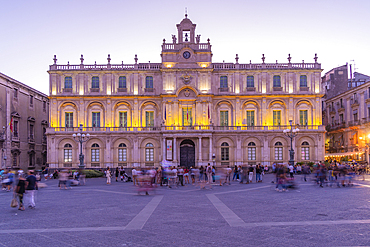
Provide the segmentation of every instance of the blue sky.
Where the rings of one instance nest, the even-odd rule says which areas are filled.
[[[317,53],[324,72],[347,62],[356,64],[356,71],[370,75],[370,17],[370,0],[354,0],[350,1],[336,0],[307,1],[293,0],[195,1],[129,1],[107,0],[103,1],[85,0],[40,0],[36,1],[0,0],[0,8],[2,12],[0,16],[0,72],[31,86],[49,95],[48,66],[53,63],[53,54],[57,55],[58,64],[79,64],[80,55],[84,54],[85,64],[107,64],[107,54],[111,54],[112,64],[123,63],[130,64],[134,63],[134,55],[138,54],[139,62],[161,62],[160,54],[163,37],[170,43],[172,34],[176,34],[176,25],[184,18],[185,6],[188,10],[188,17],[197,25],[196,33],[201,35],[201,42],[206,42],[207,38],[211,40],[213,55],[213,62],[235,62],[235,54],[239,54],[239,63],[260,63],[263,52],[267,63],[287,62],[288,52],[292,57],[292,62],[313,62],[314,53]]]

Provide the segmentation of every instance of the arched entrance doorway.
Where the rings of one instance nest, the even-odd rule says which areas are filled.
[[[194,167],[195,165],[195,146],[194,142],[188,139],[184,140],[183,140],[180,145],[180,166],[186,167],[189,168],[192,166]]]

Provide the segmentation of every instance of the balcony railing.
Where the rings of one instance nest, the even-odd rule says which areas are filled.
[[[235,131],[281,131],[285,129],[290,129],[290,125],[266,126],[249,126],[245,125],[241,126],[225,126],[203,125],[194,125],[190,126],[162,126],[140,127],[83,127],[83,131],[88,133],[99,132],[156,132],[179,131]],[[48,131],[49,135],[52,131],[59,132],[68,132],[72,134],[79,132],[79,127],[51,127]],[[297,126],[301,131],[308,130],[319,130],[321,126],[317,125],[306,125],[304,126]]]

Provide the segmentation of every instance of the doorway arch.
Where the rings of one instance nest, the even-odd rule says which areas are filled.
[[[187,140],[183,140],[180,145],[180,166],[189,168],[191,167],[195,167],[195,145],[193,141],[189,139],[185,139]]]

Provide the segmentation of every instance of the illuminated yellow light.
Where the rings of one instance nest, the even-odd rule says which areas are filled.
[[[315,91],[315,93],[320,93],[320,92],[319,88],[316,88]]]
[[[52,91],[52,95],[56,95],[56,91]]]
[[[240,91],[239,88],[236,88],[235,91],[236,94],[239,94]]]
[[[171,68],[173,66],[171,64],[167,64],[167,68]]]
[[[362,138],[364,137],[359,137],[360,140],[364,139]]]
[[[80,89],[79,94],[79,95],[83,95],[84,94],[82,89],[81,91]]]
[[[207,66],[207,64],[202,64],[201,66],[202,68],[206,68]]]
[[[293,88],[291,87],[289,87],[289,93],[293,93]]]

